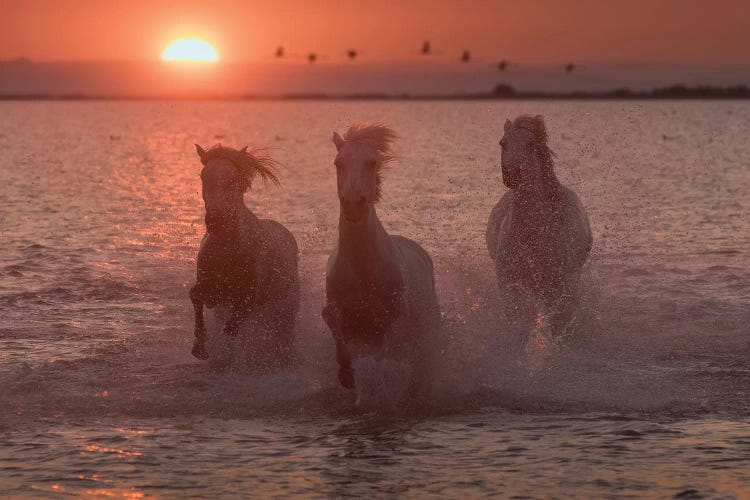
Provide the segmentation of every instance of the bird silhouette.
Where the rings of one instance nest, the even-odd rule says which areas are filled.
[[[564,69],[567,73],[571,73],[575,71],[583,69],[583,67],[575,64],[571,62],[566,65]]]
[[[319,56],[315,53],[309,53],[307,57],[309,63],[314,63],[317,61],[318,57]]]
[[[431,52],[431,45],[429,41],[424,41],[421,50],[421,54],[424,55],[429,55]]]
[[[471,61],[471,54],[469,50],[464,50],[461,56],[461,62],[463,63],[467,63]]]
[[[359,52],[355,49],[348,49],[346,53],[348,58],[352,60],[356,59],[358,56]]]
[[[511,63],[507,60],[500,60],[496,65],[497,69],[500,71],[505,71],[508,67],[510,64]]]
[[[275,53],[275,57],[278,58],[284,58],[285,54],[284,47],[282,46],[278,46]]]

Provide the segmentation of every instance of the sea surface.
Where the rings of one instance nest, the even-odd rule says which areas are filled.
[[[285,495],[388,497],[612,497],[743,498],[750,492],[750,102],[261,102],[0,102],[0,497],[268,497]],[[336,240],[338,215],[331,135],[355,121],[382,121],[398,131],[397,159],[385,174],[384,197],[377,210],[387,229],[420,241],[434,258],[443,319],[441,360],[434,376],[440,388],[428,401],[360,405],[360,395],[338,387],[332,338],[321,320],[325,261]],[[281,187],[257,185],[245,198],[254,213],[283,222],[299,243],[303,293],[293,369],[260,375],[237,370],[218,371],[191,357],[192,309],[187,294],[204,225],[196,144],[265,147],[280,163]],[[595,245],[584,277],[581,320],[573,337],[558,345],[528,343],[530,332],[499,319],[494,271],[483,241],[489,212],[503,193],[497,145],[504,120],[522,113],[543,114],[548,125],[559,178],[581,196],[592,224]]]

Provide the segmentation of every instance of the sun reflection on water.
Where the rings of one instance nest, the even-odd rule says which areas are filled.
[[[121,449],[105,447],[97,444],[86,445],[85,450],[87,452],[91,452],[112,453],[122,457],[142,456],[142,452],[123,450]]]

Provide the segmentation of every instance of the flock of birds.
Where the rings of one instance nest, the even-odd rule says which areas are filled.
[[[519,64],[503,59],[489,66],[495,67],[500,71],[506,71],[510,66]],[[423,56],[430,56],[436,54],[433,50],[430,41],[424,41],[421,48],[420,53]],[[472,62],[472,55],[470,50],[463,50],[459,59],[460,63],[468,63]],[[564,70],[567,74],[584,68],[583,67],[571,62],[564,66]],[[345,53],[346,57],[351,60],[357,59],[360,55],[360,51],[356,49],[348,49]],[[280,59],[288,58],[284,46],[278,46],[275,53],[275,58]],[[306,56],[309,63],[316,63],[321,57],[318,53],[312,52]]]

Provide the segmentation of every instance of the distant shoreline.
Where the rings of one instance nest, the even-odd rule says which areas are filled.
[[[636,91],[629,89],[619,89],[597,92],[578,91],[568,92],[548,92],[518,91],[508,85],[500,84],[490,92],[484,93],[426,94],[419,95],[415,94],[360,93],[354,94],[299,93],[275,95],[216,95],[206,94],[186,95],[145,95],[63,94],[0,94],[0,101],[363,101],[486,101],[509,100],[648,100],[743,100],[750,99],[750,87],[743,85],[724,87],[703,86],[693,87],[677,85],[644,91]]]

